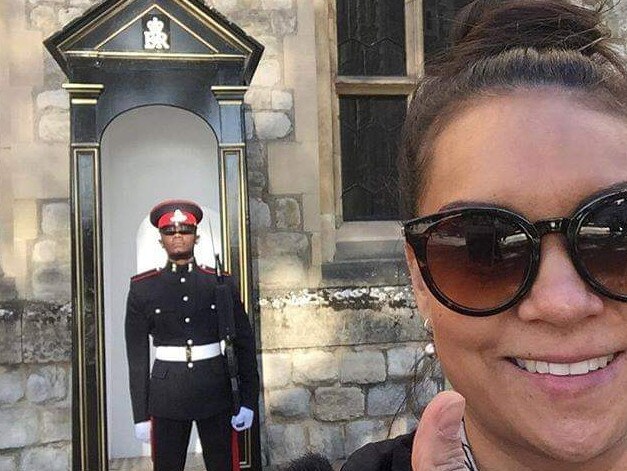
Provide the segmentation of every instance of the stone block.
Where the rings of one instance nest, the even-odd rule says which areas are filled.
[[[254,75],[251,83],[251,87],[273,87],[278,84],[281,79],[281,65],[279,61],[275,59],[267,59],[261,61],[257,70]]]
[[[37,442],[39,438],[38,419],[36,411],[31,408],[13,408],[9,409],[0,409],[0,430],[3,430],[0,434],[0,449],[15,448],[22,448],[33,444]],[[39,469],[48,469],[46,466]]]
[[[42,209],[42,220],[41,227],[44,234],[55,237],[70,237],[70,208],[68,203],[62,202],[57,202],[44,205]]]
[[[262,356],[263,387],[266,389],[283,388],[291,383],[292,377],[292,364],[291,355],[284,353],[264,353]]]
[[[246,93],[244,97],[245,103],[250,105],[252,109],[256,111],[261,110],[267,110],[272,108],[272,99],[271,90],[267,88],[258,88],[250,88]]]
[[[387,383],[373,387],[369,390],[367,398],[367,412],[369,416],[374,416],[393,415],[402,412],[404,408],[404,402],[406,397],[406,393],[404,384]]]
[[[261,256],[258,260],[260,286],[267,288],[285,288],[302,287],[307,284],[307,273],[304,262],[298,256]]]
[[[257,137],[262,140],[268,140],[284,138],[289,134],[292,129],[292,124],[290,118],[284,112],[265,111],[253,112],[253,118]]]
[[[251,229],[255,233],[270,228],[271,222],[270,207],[260,198],[249,198],[249,205]]]
[[[332,383],[338,380],[339,376],[339,370],[338,361],[333,353],[318,351],[307,351],[309,352],[295,353],[293,359],[293,377],[295,382],[309,385],[323,383]]]
[[[292,110],[294,102],[292,94],[290,92],[281,90],[272,90],[272,108],[276,110]]]
[[[62,26],[58,23],[57,16],[53,7],[46,5],[38,5],[31,10],[30,17],[31,28],[42,32],[44,36],[49,36]]]
[[[35,403],[41,403],[52,400],[61,400],[65,398],[67,393],[67,375],[66,371],[63,367],[50,365],[43,367],[33,372],[28,378],[26,385],[26,396],[29,401]]]
[[[69,109],[69,95],[65,90],[61,89],[59,90],[51,90],[43,92],[37,95],[36,102],[38,110],[44,110],[48,108],[58,108],[66,110]]]
[[[375,419],[376,420],[361,420],[349,423],[345,428],[346,439],[345,444],[345,450],[347,456],[368,443],[382,440],[387,438],[388,430],[384,421]]]
[[[271,29],[273,33],[277,36],[282,37],[287,35],[291,35],[295,33],[297,28],[297,18],[293,11],[285,10],[279,10],[272,13],[271,20]]]
[[[265,256],[269,257],[278,256],[284,256],[295,255],[304,260],[308,260],[310,256],[310,251],[309,240],[305,234],[296,232],[278,232],[274,233],[263,234],[259,238],[258,247],[259,253],[261,257]]]
[[[69,303],[63,306],[45,303],[30,303],[24,308],[23,321],[23,362],[30,363],[65,362],[71,360],[71,307]]]
[[[68,260],[68,263],[51,263],[39,264],[33,268],[32,283],[32,288],[33,298],[41,301],[62,302],[68,300],[71,294],[71,266]]]
[[[309,437],[309,451],[316,453],[320,453],[332,462],[345,456],[344,447],[344,439],[341,426],[337,425],[318,423],[314,423],[307,426]]]
[[[315,410],[314,414],[317,419],[324,421],[336,421],[353,419],[364,415],[364,396],[360,388],[352,387],[344,388],[336,387],[322,387],[315,390]]]
[[[360,351],[356,352],[346,352],[342,357],[340,366],[341,378],[342,383],[354,383],[361,384],[378,383],[384,381],[386,377],[385,359],[382,353],[378,351]]]
[[[70,467],[70,460],[68,448],[63,446],[46,446],[25,450],[22,454],[20,468],[25,471],[45,470],[48,471],[67,471]]]
[[[408,347],[391,348],[387,352],[388,375],[393,378],[402,378],[411,376],[417,359],[418,347],[406,346]]]
[[[43,239],[34,244],[32,257],[34,263],[53,263],[57,258],[56,242],[53,240],[47,240]]]
[[[0,471],[17,471],[16,459],[12,456],[0,456]]]
[[[46,142],[68,142],[70,137],[70,119],[67,111],[51,110],[42,115],[39,124],[39,137]]]
[[[70,409],[63,407],[58,408],[50,408],[42,412],[42,442],[70,441],[71,439],[72,414]]]
[[[22,331],[21,312],[14,308],[8,309],[0,309],[0,363],[5,364],[14,364],[22,362]]]
[[[22,369],[9,369],[4,367],[0,367],[0,404],[13,404],[22,398],[25,394],[24,383],[24,375]]]
[[[267,431],[270,465],[278,465],[286,463],[301,456],[306,449],[306,440],[303,426],[296,424],[285,425],[278,424],[267,426]]]
[[[301,211],[299,203],[295,198],[277,198],[274,205],[276,226],[280,229],[300,229],[302,220],[301,215]]]
[[[305,418],[310,416],[310,404],[311,394],[308,390],[301,388],[294,389],[270,391],[267,396],[267,409],[270,414],[274,416],[279,416],[289,418]]]

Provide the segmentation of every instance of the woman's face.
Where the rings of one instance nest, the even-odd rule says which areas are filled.
[[[530,293],[512,309],[492,317],[474,318],[452,312],[442,305],[425,289],[413,257],[408,257],[420,311],[431,319],[438,355],[452,384],[467,400],[466,420],[472,437],[526,455],[531,462],[539,457],[537,470],[548,459],[571,462],[585,462],[613,450],[627,457],[627,305],[596,294],[578,275],[568,255],[562,234],[543,236],[540,269]],[[421,214],[431,214],[454,202],[478,202],[509,207],[532,221],[546,218],[567,217],[588,196],[611,185],[627,181],[627,125],[624,121],[584,107],[558,90],[536,91],[482,99],[463,111],[446,127],[436,141],[425,195],[420,208]],[[539,360],[554,363],[571,363],[620,352],[605,369],[579,376],[556,376],[530,373],[513,364],[512,358]]]

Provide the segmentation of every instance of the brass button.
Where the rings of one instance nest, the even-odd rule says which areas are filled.
[[[210,310],[215,310],[216,308],[215,304],[211,304],[210,308],[212,309]]]
[[[193,345],[193,341],[192,339],[188,339],[187,341],[187,345],[191,345],[189,346]]]
[[[154,312],[157,314],[160,314],[161,313],[161,309],[157,308]]]
[[[193,363],[191,362],[190,361],[187,365],[189,369],[193,368]]]
[[[190,299],[189,298],[188,296],[183,296],[182,300],[186,302]]]
[[[186,280],[183,276],[180,280],[181,283],[185,283],[186,281]]]
[[[188,317],[186,317],[184,321],[186,322],[184,323],[190,323],[191,321],[192,320]]]

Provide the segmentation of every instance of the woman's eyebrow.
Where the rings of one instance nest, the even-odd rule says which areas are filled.
[[[506,205],[483,201],[465,200],[458,200],[444,205],[438,209],[438,212],[441,212],[449,210],[469,208],[487,208],[485,207],[502,209],[514,212],[515,210],[511,207]]]

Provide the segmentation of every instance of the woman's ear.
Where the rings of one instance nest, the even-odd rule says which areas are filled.
[[[420,313],[424,316],[428,311],[428,290],[425,284],[412,248],[406,241],[404,246],[406,261],[409,269],[413,291],[414,293],[416,304]]]

